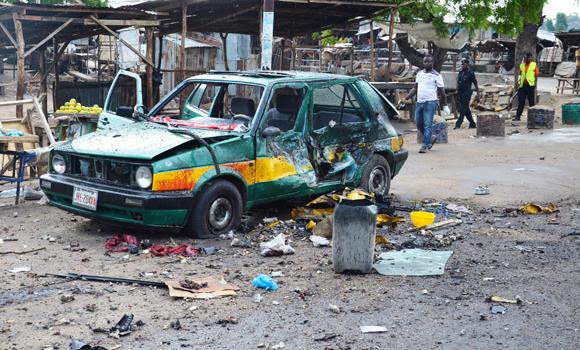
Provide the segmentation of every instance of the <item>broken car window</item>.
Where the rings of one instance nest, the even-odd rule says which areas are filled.
[[[330,126],[331,127],[338,124],[357,123],[364,122],[366,119],[352,87],[346,84],[344,85],[334,85],[329,87],[319,88],[314,90],[313,101],[313,108],[312,129],[316,130]]]
[[[114,84],[114,89],[110,96],[111,96],[110,102],[108,106],[107,111],[108,112],[116,114],[119,107],[124,107],[133,109],[137,103],[136,88],[137,83],[135,79],[129,76],[121,74],[117,78],[115,86]]]
[[[304,89],[288,88],[278,88],[273,92],[272,97],[268,105],[268,111],[266,115],[266,126],[273,126],[279,128],[283,133],[294,128],[303,99],[304,93]]]
[[[374,88],[367,82],[362,80],[357,82],[357,86],[361,91],[367,98],[370,103],[374,113],[383,117],[390,119],[392,115],[391,109],[384,100]]]

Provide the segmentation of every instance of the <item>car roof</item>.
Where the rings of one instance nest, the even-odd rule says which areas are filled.
[[[274,83],[286,82],[309,81],[309,82],[335,80],[353,80],[360,79],[357,77],[335,74],[311,72],[287,71],[255,70],[257,71],[212,71],[206,74],[191,77],[187,79],[197,81],[201,80],[214,81],[221,81],[267,85]]]

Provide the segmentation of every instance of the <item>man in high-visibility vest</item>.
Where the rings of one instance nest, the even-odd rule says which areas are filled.
[[[539,75],[539,68],[536,62],[532,60],[532,54],[528,52],[524,56],[524,62],[520,64],[519,68],[520,70],[520,75],[518,79],[519,84],[518,97],[518,106],[515,120],[519,121],[521,118],[525,104],[526,98],[528,101],[529,107],[535,106],[535,90],[537,78]]]

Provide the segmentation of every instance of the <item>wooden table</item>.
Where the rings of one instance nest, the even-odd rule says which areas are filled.
[[[558,78],[557,89],[557,93],[562,94],[564,94],[565,89],[571,89],[573,94],[579,94],[580,92],[580,79],[578,78]]]
[[[16,204],[19,204],[20,190],[21,183],[24,181],[25,169],[29,162],[36,158],[36,154],[24,151],[23,143],[32,143],[36,145],[39,143],[39,137],[35,135],[25,135],[23,136],[0,136],[0,181],[16,182],[17,186],[16,191]],[[14,150],[9,150],[9,145],[14,144]]]

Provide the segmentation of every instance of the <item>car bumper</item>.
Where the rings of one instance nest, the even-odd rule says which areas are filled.
[[[193,194],[189,192],[169,192],[159,193],[129,189],[91,182],[63,175],[47,174],[40,177],[40,186],[52,205],[75,214],[87,217],[120,224],[135,225],[159,229],[173,229],[185,226],[193,203]],[[79,207],[72,203],[73,192],[75,187],[98,191],[97,207],[95,211]]]
[[[408,151],[406,150],[401,150],[395,153],[394,154],[394,163],[395,165],[393,171],[393,177],[399,173],[408,158]]]

